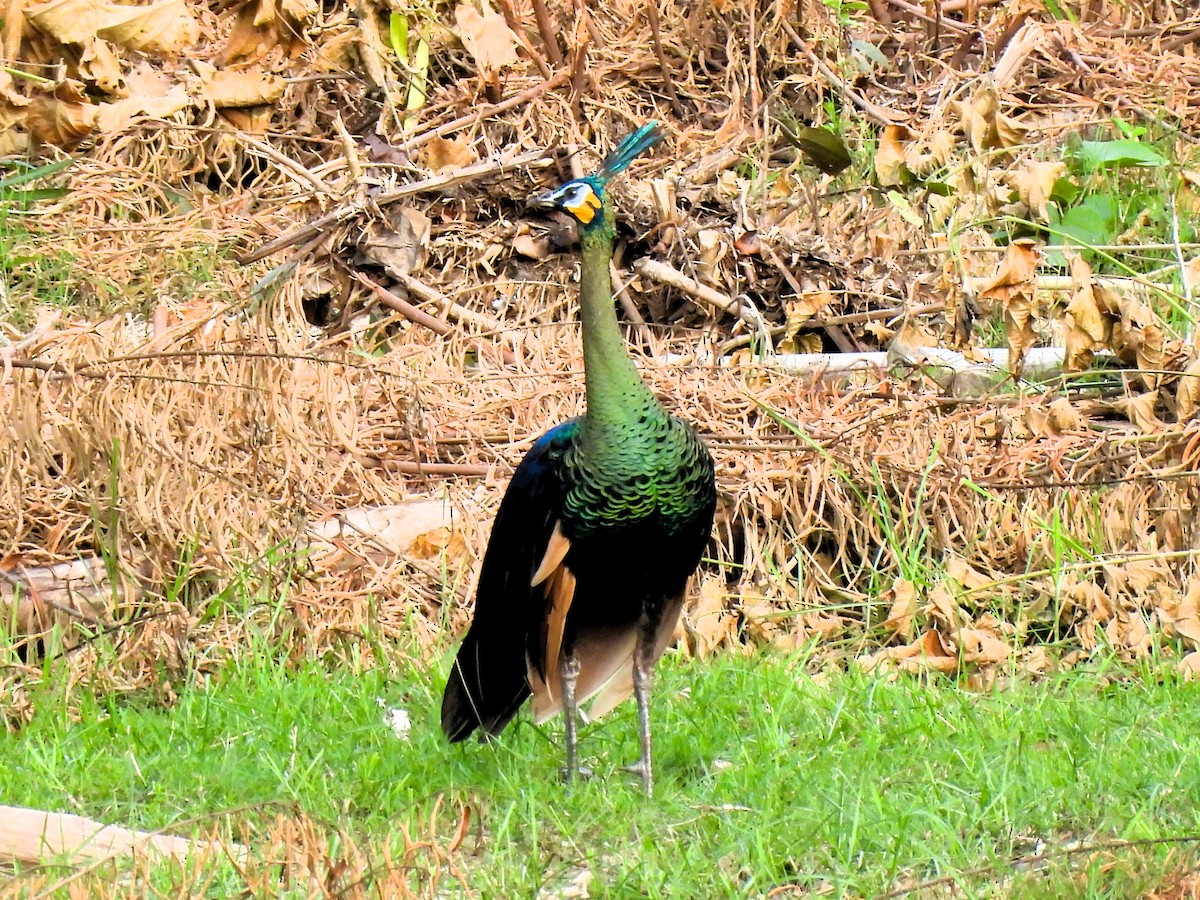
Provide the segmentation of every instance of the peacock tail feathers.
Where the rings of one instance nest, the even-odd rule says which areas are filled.
[[[627,168],[636,158],[662,140],[666,135],[657,121],[650,121],[623,139],[604,161],[595,176],[604,183]]]

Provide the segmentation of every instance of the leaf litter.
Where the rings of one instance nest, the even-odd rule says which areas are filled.
[[[1098,649],[1135,660],[1153,652],[1200,672],[1200,580],[1194,562],[1200,359],[1166,312],[1194,297],[1200,253],[1179,246],[1181,275],[1097,276],[1088,257],[1059,244],[1069,276],[1050,272],[1045,242],[1009,242],[989,224],[1006,215],[1050,226],[1070,138],[1082,135],[1081,163],[1109,167],[1095,128],[1111,116],[1165,122],[1184,170],[1174,197],[1182,214],[1194,212],[1200,69],[1189,3],[1094,4],[1076,21],[1055,21],[1042,4],[979,5],[927,23],[902,13],[847,18],[819,3],[578,6],[515,2],[410,7],[274,2],[208,6],[168,0],[147,5],[57,2],[11,5],[0,31],[10,66],[0,73],[0,152],[75,157],[56,181],[66,195],[22,210],[10,254],[0,365],[0,603],[26,643],[0,675],[0,709],[10,731],[32,718],[38,653],[63,654],[77,682],[97,691],[164,691],[162,673],[204,675],[271,615],[211,614],[238,591],[261,592],[282,610],[277,638],[298,653],[356,652],[367,663],[384,646],[438,649],[466,623],[482,548],[508,473],[539,432],[583,407],[570,229],[529,220],[523,203],[651,116],[665,121],[670,139],[615,188],[624,223],[615,261],[623,308],[650,383],[705,434],[716,456],[722,497],[717,527],[678,638],[691,654],[808,646],[840,665],[962,675],[969,685],[1072,665]],[[956,397],[923,368],[842,379],[797,378],[738,350],[765,335],[785,353],[938,343],[976,353],[979,316],[998,315],[1015,370],[1033,348],[1060,342],[1067,374],[1094,368],[1091,379]],[[70,257],[76,313],[39,304],[36,259],[52,247]],[[705,305],[648,275],[651,256],[730,301]],[[834,106],[881,129],[877,143],[844,144],[827,113]],[[284,847],[325,846],[309,822],[286,818]],[[362,861],[338,860],[320,874],[327,884]],[[202,279],[179,270],[199,257],[213,261]],[[818,147],[823,175],[806,166],[804,147]],[[1124,164],[1156,165],[1123,145]]]

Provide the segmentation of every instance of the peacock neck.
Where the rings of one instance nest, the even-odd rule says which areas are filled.
[[[657,400],[643,381],[628,354],[615,312],[610,275],[610,263],[613,251],[614,233],[611,205],[606,203],[594,227],[580,229],[582,265],[581,270],[580,314],[582,329],[587,407],[587,420],[599,424],[622,424],[636,420],[650,408],[659,408]]]

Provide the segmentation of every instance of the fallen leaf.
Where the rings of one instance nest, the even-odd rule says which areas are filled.
[[[957,644],[963,661],[978,664],[993,664],[1005,660],[1012,652],[1011,646],[988,630],[975,628],[962,628],[955,633],[954,639]]]
[[[1185,422],[1193,418],[1200,407],[1200,357],[1196,358],[1181,372],[1175,398],[1176,414],[1179,422]]]
[[[82,43],[78,68],[80,79],[93,84],[104,93],[116,95],[121,91],[122,69],[121,63],[107,42],[98,38],[89,38]]]
[[[99,111],[98,105],[62,100],[50,95],[39,95],[32,100],[23,123],[35,142],[61,147],[69,147],[94,131]]]
[[[443,170],[463,168],[477,162],[478,158],[469,135],[464,134],[454,139],[446,139],[436,136],[424,147],[425,164],[436,173]]]
[[[1194,680],[1200,677],[1200,651],[1193,651],[1182,657],[1179,663],[1179,668],[1185,680]]]
[[[999,302],[1002,308],[1005,333],[1010,353],[1010,369],[1019,378],[1026,352],[1035,344],[1037,336],[1034,326],[1035,273],[1041,253],[1032,241],[1022,239],[1011,243],[994,276],[982,285],[978,297]]]
[[[198,40],[200,33],[199,23],[184,0],[160,0],[147,6],[122,5],[99,0],[50,0],[25,9],[26,18],[39,29],[62,43],[79,44],[93,38],[100,37],[126,48],[151,53],[173,53],[181,51]]]
[[[455,9],[456,32],[469,54],[473,57],[480,69],[486,72],[493,72],[506,65],[512,65],[519,60],[517,52],[518,41],[500,14],[487,10],[482,14],[469,4],[463,3]]]
[[[134,96],[99,106],[96,122],[96,127],[99,132],[109,134],[124,130],[139,116],[148,116],[156,118],[166,118],[190,106],[191,100],[182,85],[177,85],[168,94],[158,97]]]
[[[383,220],[376,220],[369,225],[359,247],[361,253],[366,259],[384,266],[392,275],[412,275],[423,268],[427,258],[431,224],[431,220],[416,208],[406,207],[389,207]]]
[[[520,255],[537,260],[545,259],[549,254],[549,239],[545,237],[535,239],[531,234],[523,233],[515,236],[512,241],[513,250]]]
[[[258,70],[240,71],[222,69],[213,72],[204,85],[203,91],[205,98],[218,108],[243,108],[271,104],[281,98],[287,84],[284,78]]]
[[[1163,429],[1167,426],[1157,415],[1155,410],[1159,395],[1158,390],[1152,390],[1136,396],[1119,398],[1112,402],[1112,406],[1132,423],[1145,433],[1153,433]]]
[[[200,25],[186,0],[160,0],[148,6],[109,6],[109,22],[98,31],[98,35],[120,46],[145,53],[178,53],[194,43],[200,38]]]
[[[1048,206],[1049,199],[1058,180],[1066,171],[1066,164],[1061,161],[1029,161],[1019,170],[1011,174],[1010,180],[1022,202],[1039,221],[1048,222],[1050,217]]]
[[[898,578],[884,597],[890,595],[892,599],[889,613],[883,624],[885,628],[901,636],[907,640],[911,639],[914,617],[917,611],[916,589],[914,583],[908,579]]]
[[[905,143],[910,137],[910,133],[905,126],[892,124],[885,126],[876,151],[874,163],[877,180],[882,187],[898,186],[913,181],[913,176],[907,170],[905,164]]]
[[[28,6],[25,10],[25,18],[37,28],[64,44],[80,43],[97,36],[100,30],[109,24],[111,4],[103,0],[49,0],[49,2]]]
[[[724,578],[706,577],[701,580],[700,588],[695,598],[686,608],[683,622],[689,648],[694,656],[703,657],[708,656],[724,642],[733,638],[737,627],[733,617],[727,613],[727,601],[728,591]]]
[[[1077,253],[1070,258],[1071,271],[1075,291],[1065,310],[1063,319],[1065,352],[1064,367],[1067,372],[1085,371],[1091,364],[1095,351],[1106,348],[1111,340],[1113,318],[1105,313],[1097,300],[1091,266]]]

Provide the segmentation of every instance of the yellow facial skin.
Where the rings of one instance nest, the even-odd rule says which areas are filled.
[[[596,192],[589,187],[578,192],[577,202],[562,205],[567,211],[583,224],[590,224],[601,207],[602,203]]]

